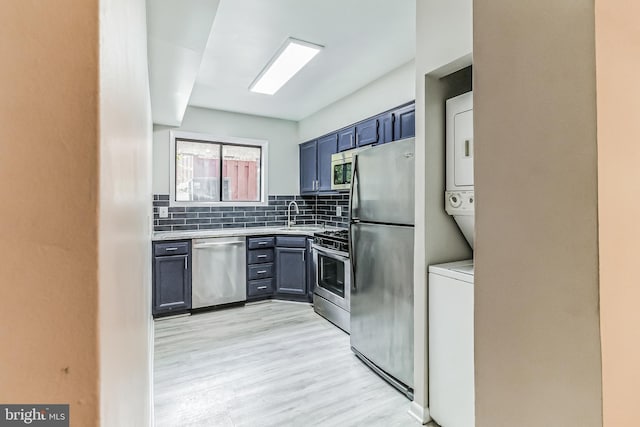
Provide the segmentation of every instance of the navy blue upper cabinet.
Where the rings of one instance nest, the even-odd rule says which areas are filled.
[[[300,144],[300,193],[304,195],[315,195],[331,191],[332,174],[331,169],[331,154],[359,147],[386,143],[415,136],[415,107],[413,103],[390,110],[368,119],[364,120],[315,140]]]
[[[339,152],[351,149],[356,147],[355,140],[355,127],[349,127],[338,132],[338,150]]]
[[[309,142],[299,145],[300,161],[300,190],[301,194],[307,194],[316,192],[318,170],[317,153],[317,139]]]
[[[393,130],[394,116],[392,112],[388,112],[382,114],[378,117],[380,130],[379,135],[379,143],[387,143],[393,141]]]
[[[362,122],[356,125],[356,145],[359,147],[378,143],[379,139],[378,126],[378,119],[377,117]]]
[[[394,135],[393,139],[396,140],[407,138],[415,136],[415,105],[411,104],[394,111]]]
[[[336,133],[318,139],[317,148],[318,181],[317,183],[316,190],[322,192],[331,191],[331,156],[338,151],[338,137]]]
[[[336,132],[325,136],[317,140],[310,141],[300,145],[300,194],[316,194],[331,191],[331,156],[337,152],[338,140],[338,136]]]

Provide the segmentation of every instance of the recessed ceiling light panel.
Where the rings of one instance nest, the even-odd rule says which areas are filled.
[[[264,94],[273,95],[314,57],[319,53],[323,46],[318,45],[292,38],[288,38],[283,45],[249,87],[250,91]]]

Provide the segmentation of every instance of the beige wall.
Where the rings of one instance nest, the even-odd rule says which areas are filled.
[[[640,99],[637,88],[637,81],[640,74],[640,27],[638,23],[640,4],[635,0],[596,0],[596,40],[598,131],[598,165],[601,325],[602,342],[604,425],[608,427],[631,427],[640,425],[640,413],[638,409],[638,389],[640,385],[640,311],[637,306],[640,299],[640,282],[637,269],[640,235],[640,203],[636,197],[640,192],[640,144],[637,137],[640,133]]]
[[[0,403],[70,403],[71,426],[94,426],[151,425],[150,371],[151,329],[150,303],[149,244],[151,182],[150,167],[151,127],[146,60],[145,1],[106,0],[98,1],[61,0],[57,2],[3,2],[0,7],[0,51],[4,66],[0,68],[3,102],[0,107],[0,192],[5,198],[0,235],[0,298],[5,302],[0,313],[0,379]]]
[[[97,244],[98,176],[98,1],[62,0],[51,2],[29,2],[14,0],[0,2],[0,95],[0,192],[3,196],[2,225],[0,229],[0,298],[3,302],[0,317],[0,403],[71,403],[72,426],[94,426],[98,418],[98,328],[96,314],[98,309]]]
[[[415,70],[416,126],[415,242],[414,261],[414,400],[410,413],[423,420],[428,420],[428,370],[427,275],[428,265],[470,258],[471,251],[452,219],[444,212],[444,149],[445,145],[444,118],[444,104],[449,88],[439,78],[471,64],[472,44],[472,0],[418,0],[416,4],[416,47]]]
[[[594,8],[593,0],[518,2],[507,0],[475,0],[474,5],[474,90],[476,221],[475,317],[476,427],[556,425],[588,427],[602,425],[598,281],[597,179]]]
[[[151,247],[150,243],[151,205],[151,120],[146,50],[146,17],[144,0],[100,0],[100,115],[99,268],[100,396],[101,426],[147,426],[151,424],[152,388],[151,361],[153,348],[151,308]]]

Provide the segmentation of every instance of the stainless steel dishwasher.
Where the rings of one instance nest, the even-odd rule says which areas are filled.
[[[246,300],[246,242],[244,237],[222,237],[218,238],[197,239],[193,240],[192,249],[193,260],[192,293],[192,308],[199,308],[244,301]]]

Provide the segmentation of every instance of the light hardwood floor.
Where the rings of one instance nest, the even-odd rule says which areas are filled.
[[[413,427],[421,425],[408,415],[409,401],[375,374],[351,353],[348,335],[314,313],[310,305],[271,301],[155,322],[155,352],[154,381],[156,426],[208,426],[263,427],[350,426]]]

